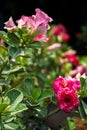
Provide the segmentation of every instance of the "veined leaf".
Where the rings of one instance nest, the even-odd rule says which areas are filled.
[[[4,40],[6,43],[7,41],[7,33],[3,31],[0,31],[0,38]]]
[[[18,124],[12,123],[7,123],[9,124],[4,124],[5,129],[8,130],[15,130],[19,127]]]
[[[19,113],[28,109],[25,104],[21,103],[19,104],[18,104],[14,111],[11,112],[11,115],[14,115]]]
[[[47,90],[43,91],[43,92],[39,98],[39,102],[40,101],[53,96],[53,92],[50,90]]]
[[[11,57],[15,58],[20,55],[22,54],[22,52],[21,48],[18,49],[14,47],[9,46],[8,49],[8,51]]]
[[[20,40],[16,35],[16,34],[12,32],[11,34],[10,31],[7,35],[9,40],[8,39],[8,44],[13,47],[19,47],[20,41]]]
[[[3,69],[2,74],[8,74],[6,75],[16,73],[18,73],[16,72],[20,73],[25,71],[25,68],[21,67],[20,68],[16,68],[11,70],[4,70]]]
[[[10,104],[11,106],[10,111],[13,111],[22,100],[23,99],[23,95],[21,91],[20,93],[20,91],[16,89],[11,89],[13,90],[8,91],[6,95],[6,97],[7,95],[10,100]]]

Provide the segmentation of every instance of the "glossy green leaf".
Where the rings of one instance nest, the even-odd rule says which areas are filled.
[[[10,100],[10,104],[11,106],[10,111],[13,111],[22,100],[23,99],[23,95],[20,91],[16,89],[11,89],[13,90],[8,91],[6,95],[6,97],[7,95]]]
[[[67,119],[67,130],[77,130],[76,125],[73,119],[69,117]]]
[[[23,87],[20,88],[23,93],[24,96],[30,97],[32,95],[31,92],[32,92],[34,88],[34,84],[32,80],[28,78],[26,78],[23,83],[24,83]]]
[[[4,40],[6,43],[7,41],[7,33],[3,31],[0,31],[0,38]]]
[[[87,116],[87,105],[82,99],[81,102],[83,106],[86,116]]]
[[[25,104],[21,103],[19,104],[18,104],[14,111],[11,112],[11,115],[14,115],[19,113],[28,109]]]
[[[29,47],[32,48],[39,48],[43,45],[42,44],[41,42],[31,42],[33,43],[29,44]]]
[[[79,113],[81,117],[83,120],[86,119],[87,119],[87,115],[86,115],[83,105],[81,100],[80,104],[79,108],[78,106]]]
[[[85,79],[82,77],[80,78],[81,86],[82,87],[83,87],[85,83]]]
[[[22,52],[21,48],[17,49],[18,48],[12,47],[10,46],[8,49],[8,51],[11,57],[15,58],[20,55],[22,54]]]
[[[11,32],[10,34],[10,31],[7,35],[9,39],[8,44],[13,47],[19,47],[20,41],[20,40],[16,35],[15,33]]]
[[[34,88],[32,91],[32,96],[34,100],[36,100],[40,97],[41,93],[41,89],[39,88]]]
[[[25,70],[26,69],[22,67],[18,67],[20,68],[16,68],[11,70],[4,70],[3,69],[2,74],[6,75],[5,74],[9,75],[7,74],[12,74],[24,72]]]
[[[9,124],[4,124],[4,128],[7,130],[15,130],[19,127],[18,124],[12,123],[7,123]]]
[[[40,101],[53,96],[54,95],[52,91],[50,90],[46,90],[44,91],[43,91],[39,99],[39,101]]]
[[[2,104],[4,103],[0,104],[0,115],[8,105],[9,104]]]

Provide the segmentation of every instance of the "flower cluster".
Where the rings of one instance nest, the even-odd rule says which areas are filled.
[[[59,110],[63,110],[65,112],[76,112],[81,115],[84,120],[87,116],[87,106],[82,99],[87,97],[87,80],[86,76],[87,72],[87,61],[85,65],[81,61],[80,57],[76,55],[76,51],[71,48],[67,42],[69,41],[70,37],[66,28],[62,24],[56,25],[50,25],[48,24],[54,20],[38,8],[35,9],[36,14],[31,16],[22,15],[20,19],[19,19],[14,22],[11,16],[8,21],[3,24],[5,24],[4,31],[0,31],[0,120],[0,128],[3,129],[26,130],[37,129],[46,130],[50,129],[45,123],[45,119],[52,115]],[[59,107],[59,109],[56,105],[57,109],[51,112],[47,111],[51,103],[53,105],[57,104]],[[76,76],[78,73],[84,74],[81,78],[78,74],[78,79]],[[57,102],[54,100],[57,99]],[[79,109],[74,109],[77,108]]]
[[[33,40],[35,41],[39,41],[41,40],[46,42],[47,40],[48,42],[48,37],[46,35],[47,30],[51,29],[50,28],[49,24],[48,23],[53,21],[54,20],[38,8],[36,8],[35,11],[36,11],[36,15],[28,16],[22,15],[20,19],[18,20],[16,20],[16,25],[14,22],[11,16],[8,21],[4,23],[5,25],[4,29],[7,29],[8,31],[12,30],[17,31],[17,29],[21,29],[24,28],[28,30],[29,35],[35,34],[36,32],[36,38],[35,36]]]
[[[76,78],[66,77],[68,78],[60,76],[59,77],[55,79],[53,83],[53,87],[54,93],[55,93],[57,98],[58,104],[61,110],[64,110],[65,112],[69,112],[76,107],[78,107],[80,104],[80,102],[78,98],[77,92],[80,88],[81,86],[80,81]]]

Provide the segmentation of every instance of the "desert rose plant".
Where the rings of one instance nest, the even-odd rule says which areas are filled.
[[[45,124],[45,119],[51,116],[55,113],[61,110],[67,113],[74,112],[77,116],[81,115],[82,119],[86,119],[87,115],[87,106],[83,99],[87,97],[87,80],[86,76],[82,76],[76,77],[77,73],[80,73],[81,71],[75,71],[74,75],[69,75],[74,65],[75,70],[78,70],[76,68],[79,64],[79,60],[71,47],[66,43],[70,38],[66,30],[62,25],[53,26],[49,24],[54,20],[46,14],[38,8],[35,10],[36,14],[31,16],[27,16],[23,15],[20,19],[14,22],[11,16],[8,21],[3,24],[5,24],[4,29],[0,31],[0,89],[0,129],[3,130],[50,130],[49,126]],[[57,110],[49,113],[48,110],[49,104],[56,104]],[[70,122],[70,119],[67,121]],[[85,73],[86,71],[82,72]],[[62,128],[63,130],[63,125]]]

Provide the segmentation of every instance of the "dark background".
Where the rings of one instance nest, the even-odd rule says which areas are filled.
[[[9,17],[12,16],[14,20],[14,21],[20,18],[22,14],[23,15],[27,15],[30,16],[34,14],[35,14],[35,8],[39,8],[49,15],[49,16],[53,18],[53,23],[56,24],[62,23],[67,29],[69,34],[70,34],[71,38],[70,42],[71,46],[78,50],[78,51],[82,53],[85,51],[82,51],[82,47],[79,47],[78,49],[78,45],[76,45],[75,41],[76,41],[75,37],[76,33],[81,31],[81,29],[80,27],[86,23],[87,23],[87,1],[80,1],[74,2],[76,1],[58,0],[2,0],[0,2],[0,29],[3,29],[4,24],[3,23],[8,20]]]

